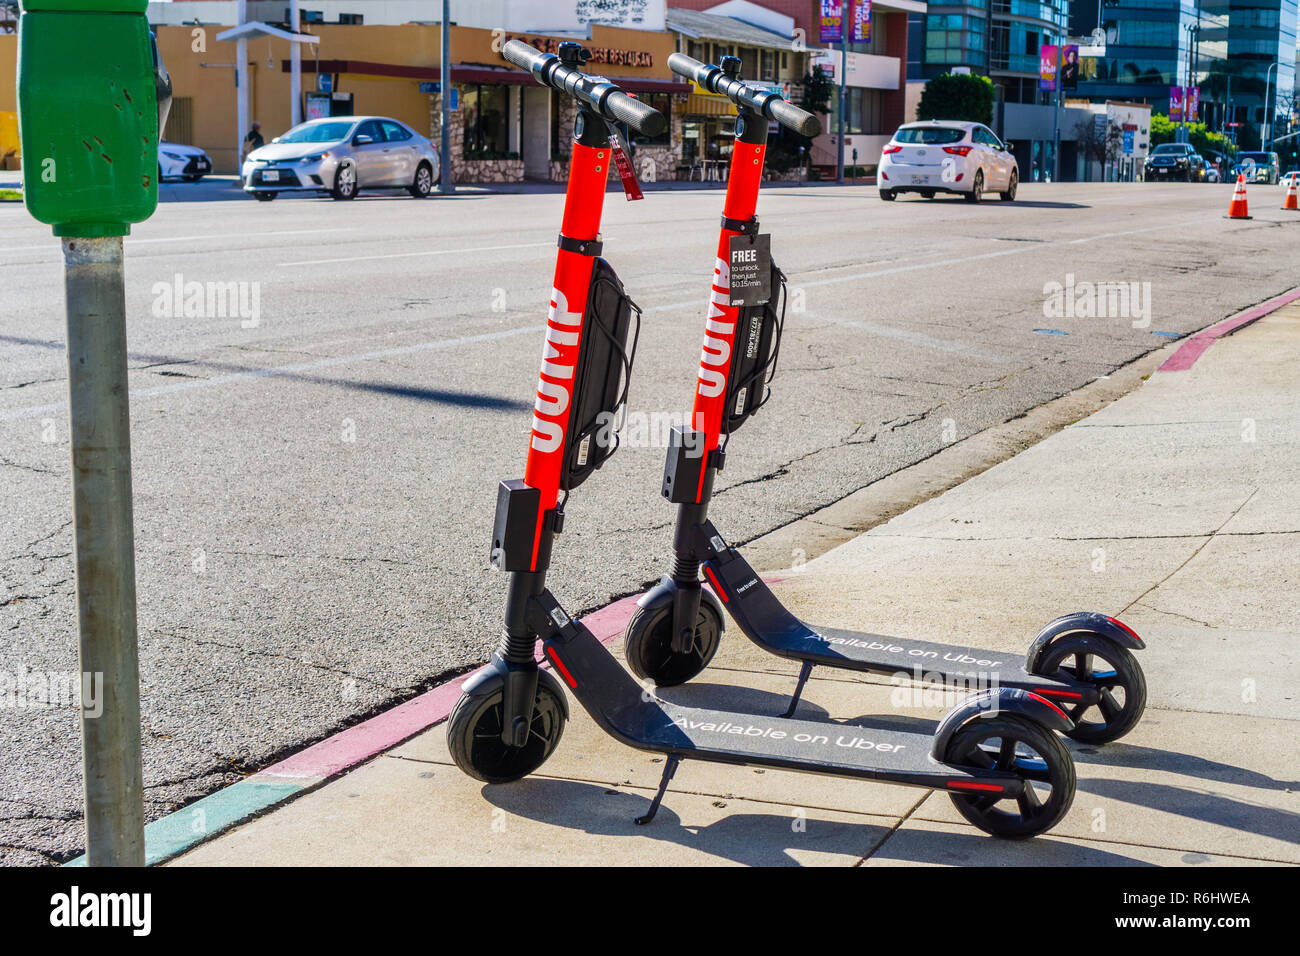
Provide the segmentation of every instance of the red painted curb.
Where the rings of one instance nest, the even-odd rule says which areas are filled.
[[[399,744],[447,718],[459,695],[463,684],[478,671],[474,671],[435,688],[417,697],[330,737],[259,772],[255,778],[289,779],[312,783],[334,776]],[[631,596],[600,609],[582,619],[583,624],[604,644],[622,635],[633,612],[638,596]]]
[[[1218,339],[1234,332],[1295,301],[1300,300],[1300,287],[1265,302],[1238,315],[1222,321],[1189,337],[1157,371],[1166,372],[1184,371],[1190,369],[1205,351]]]

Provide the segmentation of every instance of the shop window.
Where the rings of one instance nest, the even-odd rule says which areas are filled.
[[[461,98],[461,110],[464,117],[464,158],[468,160],[483,160],[512,158],[509,153],[508,102],[508,91],[506,86],[473,84],[462,87]]]
[[[363,25],[364,21],[364,15],[355,13],[340,13],[338,16],[338,23],[341,25]]]
[[[771,50],[762,50],[760,55],[761,59],[759,78],[766,81],[774,81],[776,78],[776,52]]]

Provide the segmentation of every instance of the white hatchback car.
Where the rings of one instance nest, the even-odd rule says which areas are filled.
[[[979,123],[960,121],[924,121],[901,126],[883,149],[878,169],[878,186],[881,200],[891,201],[901,192],[915,192],[929,199],[940,192],[960,194],[969,202],[979,202],[986,192],[997,192],[1007,202],[1015,199],[1018,183],[1018,167],[1014,156],[991,130]]]

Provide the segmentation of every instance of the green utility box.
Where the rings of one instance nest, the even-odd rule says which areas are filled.
[[[24,171],[24,199],[33,217],[53,226],[56,236],[101,237],[128,234],[129,224],[149,218],[157,204],[159,118],[158,98],[165,77],[145,15],[148,0],[22,0],[18,53],[18,112]]]

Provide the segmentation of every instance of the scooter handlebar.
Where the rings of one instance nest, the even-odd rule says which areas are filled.
[[[705,64],[684,54],[674,53],[667,59],[670,70],[692,81],[706,90],[728,96],[736,105],[742,105],[807,137],[814,137],[821,132],[821,122],[815,115],[784,100],[777,94],[755,88],[736,77],[730,77],[718,66]]]
[[[659,135],[666,127],[666,118],[655,109],[619,90],[614,90],[605,100],[603,105],[605,110],[612,114],[614,119],[625,123],[645,136],[652,137]]]
[[[559,59],[552,54],[547,54],[540,51],[526,42],[519,40],[510,40],[504,44],[501,50],[502,57],[509,62],[533,73],[541,82],[541,70],[546,64],[548,59]]]
[[[792,104],[780,98],[776,98],[768,102],[766,111],[770,118],[805,137],[812,138],[817,136],[821,131],[821,121],[816,115]]]
[[[612,83],[599,77],[589,76],[564,64],[557,55],[540,51],[522,40],[510,40],[501,48],[502,57],[510,63],[530,71],[538,82],[559,91],[568,93],[588,105],[607,120],[622,122],[645,136],[656,136],[666,128],[666,120],[661,113],[625,93]]]

